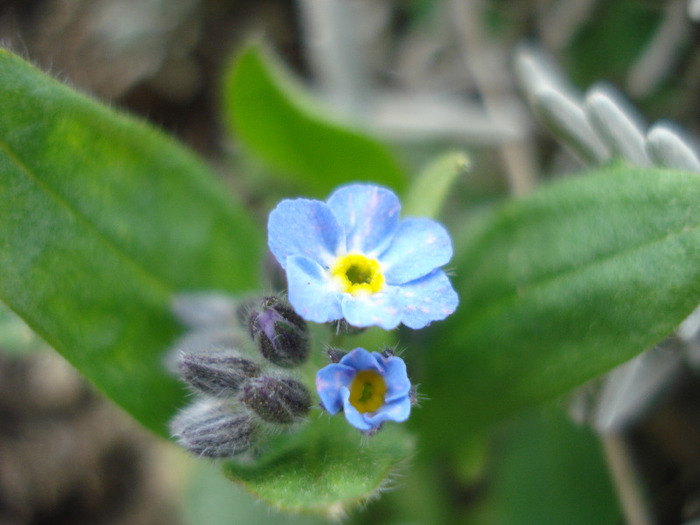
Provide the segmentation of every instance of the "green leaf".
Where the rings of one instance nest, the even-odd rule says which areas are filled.
[[[700,302],[700,177],[688,173],[617,165],[587,176],[575,177],[543,188],[528,197],[508,203],[482,219],[469,238],[457,243],[455,282],[461,301],[457,313],[430,333],[433,344],[426,356],[428,371],[422,390],[430,399],[430,410],[417,411],[416,417],[427,439],[453,445],[520,409],[560,395],[645,350],[669,334]]]
[[[231,483],[214,464],[193,459],[193,471],[187,477],[188,486],[183,499],[184,514],[188,524],[197,525],[203,524],[210,525],[278,525],[327,525],[328,521],[316,516],[304,515],[297,516],[280,512],[271,512],[271,508],[266,505],[261,505],[259,501],[239,487]]]
[[[411,185],[404,200],[402,208],[404,215],[436,218],[439,214],[443,204],[448,195],[450,189],[458,176],[468,172],[470,162],[468,157],[463,152],[452,152],[440,156],[432,162],[418,177]]]
[[[0,303],[0,352],[12,355],[19,355],[28,354],[36,352],[50,350],[46,343],[37,336],[27,325],[24,321],[2,303]]]
[[[283,181],[291,182],[308,196],[324,197],[339,184],[355,181],[370,181],[400,190],[404,184],[404,172],[391,153],[379,143],[362,133],[323,117],[312,106],[309,95],[305,94],[275,59],[260,46],[251,46],[242,52],[226,77],[224,99],[225,113],[235,137],[277,171],[276,175]]]
[[[639,58],[652,40],[662,21],[662,11],[652,3],[640,2],[632,0],[618,0],[598,4],[566,48],[565,52],[569,71],[577,84],[586,86],[604,78],[616,83],[623,82],[629,69]]]
[[[269,504],[284,510],[312,512],[335,518],[342,516],[350,507],[362,503],[386,486],[388,475],[409,456],[413,448],[413,440],[400,425],[387,424],[363,445],[360,433],[350,426],[341,414],[331,418],[311,414],[309,423],[297,434],[280,436],[265,454],[254,463],[227,461],[223,470],[236,481],[242,482],[246,489]]]
[[[493,523],[504,525],[558,525],[564,523],[572,525],[605,524],[613,525],[622,521],[613,486],[603,458],[601,448],[595,436],[588,428],[576,426],[555,410],[549,409],[517,419],[509,428],[499,447],[499,455],[492,470],[490,502]]]
[[[7,51],[0,51],[0,228],[0,297],[50,344],[115,401],[156,433],[166,434],[166,422],[182,399],[182,388],[163,369],[162,354],[180,330],[169,312],[171,298],[174,291],[215,288],[232,292],[248,290],[257,286],[261,247],[257,231],[243,209],[228,198],[226,190],[194,155],[150,127],[110,110],[65,87]]]

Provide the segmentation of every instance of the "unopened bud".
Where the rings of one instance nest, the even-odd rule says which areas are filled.
[[[300,382],[290,378],[257,377],[246,383],[242,390],[240,401],[267,422],[287,424],[292,423],[308,413],[311,405],[311,397],[305,386]]]
[[[333,363],[339,363],[343,356],[347,354],[347,352],[333,347],[327,347],[326,352],[332,364]]]
[[[232,397],[236,395],[245,381],[260,374],[260,368],[256,363],[242,357],[238,353],[231,351],[218,351],[209,353],[183,353],[180,359],[180,369],[183,379],[194,388],[203,393],[218,397]]]
[[[258,427],[251,416],[243,412],[237,412],[218,406],[204,403],[191,406],[176,416],[171,423],[171,431],[179,444],[194,454],[214,458],[230,457],[243,453],[250,448],[257,433]]]
[[[263,298],[260,310],[254,310],[249,319],[248,327],[251,335],[262,355],[272,363],[281,367],[292,367],[303,363],[309,355],[310,347],[306,322],[297,314],[287,302],[275,296]]]

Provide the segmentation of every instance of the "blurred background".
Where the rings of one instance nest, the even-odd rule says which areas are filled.
[[[260,166],[224,130],[220,100],[223,71],[244,43],[264,39],[314,94],[330,115],[373,134],[388,143],[412,173],[435,155],[449,149],[464,149],[471,157],[472,173],[457,182],[459,200],[448,204],[448,222],[510,194],[524,194],[542,181],[581,169],[584,165],[539,124],[528,107],[513,72],[514,48],[535,44],[582,91],[602,79],[617,86],[649,121],[667,117],[697,136],[700,131],[700,2],[652,0],[297,0],[0,0],[0,43],[76,89],[145,119],[188,144],[214,166],[226,182],[262,217],[287,188],[270,188]],[[0,525],[59,524],[173,524],[322,523],[318,518],[282,516],[257,503],[205,463],[192,460],[168,444],[155,440],[96,392],[10,313],[3,310],[0,327]],[[439,498],[415,497],[412,505],[447,505],[445,523],[700,523],[700,392],[692,359],[683,357],[664,367],[654,366],[641,382],[652,387],[634,394],[638,403],[612,436],[572,422],[586,420],[591,400],[579,392],[571,419],[549,414],[528,415],[501,428],[491,450],[481,454],[472,476],[452,479],[448,469],[436,475]],[[406,486],[350,515],[356,523],[429,523],[411,509],[411,486]],[[573,472],[584,481],[575,488],[565,485]],[[674,356],[680,341],[663,343]],[[586,498],[578,491],[583,485],[591,491]],[[682,343],[693,345],[694,330]]]

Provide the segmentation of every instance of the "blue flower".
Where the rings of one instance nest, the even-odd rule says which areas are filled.
[[[323,406],[332,416],[343,409],[346,418],[353,426],[363,431],[369,431],[379,428],[384,421],[403,422],[409,418],[411,407],[411,384],[408,378],[404,361],[396,356],[367,351],[359,347],[342,357],[338,363],[331,364],[317,371],[316,386]]]
[[[443,319],[456,310],[458,298],[448,278],[440,268],[450,260],[453,252],[450,236],[441,224],[426,218],[409,218],[399,221],[400,203],[395,194],[382,187],[356,184],[338,188],[326,202],[306,199],[283,200],[270,214],[268,221],[268,243],[272,252],[287,273],[289,301],[300,316],[308,320],[321,323],[342,319],[357,327],[377,325],[385,329],[393,329],[401,323],[413,329],[423,328],[433,321]]]

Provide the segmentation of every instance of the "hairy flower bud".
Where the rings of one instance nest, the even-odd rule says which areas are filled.
[[[287,424],[292,423],[305,415],[309,411],[311,404],[311,397],[305,386],[300,382],[290,378],[263,377],[253,379],[244,385],[239,400],[246,406],[252,410],[264,420],[271,423],[278,423]]]
[[[326,348],[326,352],[329,358],[332,363],[338,363],[347,353],[346,351],[331,347]]]
[[[218,397],[231,397],[236,395],[245,381],[260,374],[260,367],[254,362],[244,358],[234,351],[219,351],[207,353],[185,353],[181,356],[179,365],[183,379],[194,388],[203,393]]]
[[[190,406],[176,416],[171,423],[171,431],[179,444],[194,454],[214,458],[232,457],[248,450],[251,446],[258,431],[258,427],[251,416],[243,412],[228,410],[223,407],[205,402]]]
[[[309,355],[310,347],[306,322],[298,315],[286,301],[274,296],[270,296],[263,299],[259,309],[254,310],[249,319],[248,326],[250,334],[264,357],[275,365],[282,367],[292,367],[303,363]]]

